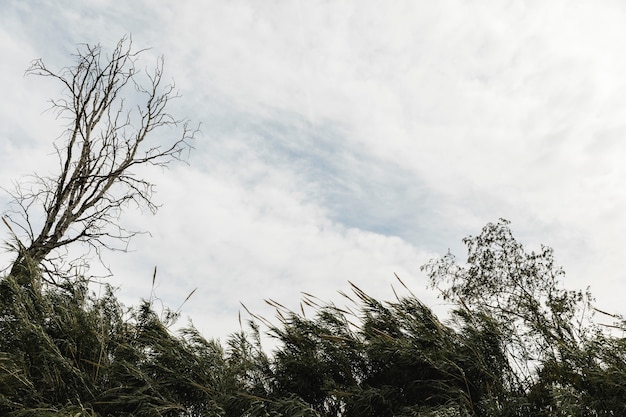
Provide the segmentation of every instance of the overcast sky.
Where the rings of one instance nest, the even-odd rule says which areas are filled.
[[[601,308],[625,313],[622,301],[626,288],[626,4],[622,1],[555,0],[551,1],[344,1],[272,0],[154,1],[6,1],[0,7],[0,185],[7,187],[28,172],[53,173],[52,142],[63,129],[46,107],[61,90],[51,80],[23,76],[32,59],[41,58],[53,69],[71,64],[78,43],[100,43],[108,51],[127,33],[137,48],[151,47],[139,65],[151,66],[157,56],[164,55],[167,77],[173,79],[182,96],[169,110],[203,125],[188,161],[150,174],[157,186],[156,202],[163,206],[155,216],[130,209],[122,223],[152,232],[133,240],[129,254],[104,254],[126,303],[149,297],[153,267],[158,266],[156,294],[175,309],[193,288],[199,288],[182,310],[207,337],[222,337],[238,329],[240,302],[259,314],[273,316],[262,300],[271,298],[295,309],[303,291],[331,300],[352,281],[372,295],[390,300],[396,272],[427,305],[440,304],[418,268],[428,260],[450,250],[463,260],[462,238],[503,217],[512,221],[514,234],[531,248],[550,245],[567,274],[565,285],[573,289],[590,286]],[[0,211],[7,208],[7,195],[2,194]]]

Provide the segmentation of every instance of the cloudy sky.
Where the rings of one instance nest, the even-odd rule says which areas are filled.
[[[567,270],[566,287],[591,289],[602,308],[625,313],[621,300],[626,288],[626,93],[626,3],[617,0],[479,1],[266,0],[156,1],[6,1],[0,7],[0,185],[8,187],[23,174],[55,169],[52,144],[62,127],[45,108],[61,91],[51,80],[23,76],[32,59],[41,58],[53,69],[69,65],[78,43],[100,43],[109,51],[124,34],[131,34],[136,48],[151,47],[139,64],[149,66],[163,54],[167,73],[183,96],[171,105],[171,112],[203,125],[187,164],[149,173],[157,186],[156,202],[163,206],[156,216],[131,210],[124,215],[123,223],[152,233],[133,240],[129,254],[104,254],[122,298],[129,303],[150,295],[152,269],[158,265],[156,294],[175,309],[195,287],[199,288],[182,310],[208,337],[222,337],[238,329],[239,302],[261,315],[273,315],[263,301],[269,297],[295,309],[303,291],[331,300],[352,281],[374,296],[391,299],[396,272],[428,305],[440,304],[418,268],[429,259],[445,254],[449,248],[462,260],[461,238],[502,217],[510,219],[515,236],[533,249],[543,243],[555,249],[557,261]],[[1,210],[7,209],[7,196],[3,193]]]

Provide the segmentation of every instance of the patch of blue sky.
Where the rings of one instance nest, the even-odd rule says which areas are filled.
[[[274,111],[261,115],[238,111],[221,103],[220,110],[203,121],[203,137],[208,141],[198,145],[205,157],[213,160],[216,156],[211,152],[218,152],[220,158],[238,159],[236,154],[225,155],[226,143],[235,136],[246,141],[246,146],[268,165],[294,174],[310,193],[310,198],[326,210],[331,220],[347,228],[355,228],[389,236],[396,236],[415,244],[435,239],[441,220],[436,209],[440,198],[434,190],[428,189],[416,174],[370,153],[350,137],[350,133],[337,122],[310,123],[303,115],[281,111]]]

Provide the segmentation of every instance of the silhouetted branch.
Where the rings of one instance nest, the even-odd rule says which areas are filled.
[[[159,59],[152,73],[145,74],[143,84],[135,65],[137,58],[143,51],[133,51],[131,38],[123,37],[110,56],[105,55],[99,45],[82,45],[74,56],[76,64],[54,72],[40,59],[33,62],[26,74],[50,77],[64,86],[63,97],[50,101],[59,118],[67,121],[67,129],[54,145],[60,168],[58,174],[51,176],[32,175],[29,181],[17,183],[12,194],[14,210],[7,215],[8,220],[26,234],[25,250],[19,254],[14,267],[27,257],[38,265],[51,260],[51,252],[77,242],[86,243],[99,254],[101,249],[126,250],[129,239],[140,232],[123,228],[118,221],[124,209],[130,204],[156,212],[157,206],[152,200],[153,184],[144,178],[135,176],[134,170],[141,166],[150,165],[164,167],[174,160],[181,160],[198,130],[190,127],[186,120],[175,119],[167,110],[168,103],[177,96],[173,85],[163,85],[163,58]],[[174,137],[162,138],[153,133],[161,128],[178,130]],[[43,212],[43,221],[40,225],[32,216],[35,209]],[[138,103],[130,109],[126,105],[126,99]]]

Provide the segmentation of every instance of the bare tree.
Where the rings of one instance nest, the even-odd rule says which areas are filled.
[[[173,84],[163,84],[163,58],[158,59],[154,70],[142,72],[136,68],[137,58],[145,50],[133,51],[131,38],[123,37],[110,55],[104,54],[100,45],[81,45],[74,56],[75,64],[57,71],[50,70],[41,59],[34,61],[26,73],[52,78],[62,84],[63,94],[61,98],[51,101],[53,109],[61,120],[67,120],[67,129],[54,143],[59,165],[58,175],[48,176],[32,175],[31,180],[17,183],[12,194],[13,210],[6,216],[10,223],[23,231],[26,237],[23,243],[16,237],[16,248],[19,254],[11,269],[14,273],[27,259],[30,264],[46,270],[57,269],[63,257],[62,250],[76,242],[85,243],[99,255],[102,248],[125,251],[129,239],[140,232],[123,228],[119,221],[120,213],[130,204],[156,212],[157,208],[152,199],[153,183],[136,175],[137,169],[147,165],[165,166],[173,160],[178,160],[191,148],[190,143],[198,129],[190,129],[188,121],[175,119],[166,109],[170,100],[177,97]],[[154,133],[162,128],[163,132],[175,136],[167,138]]]

